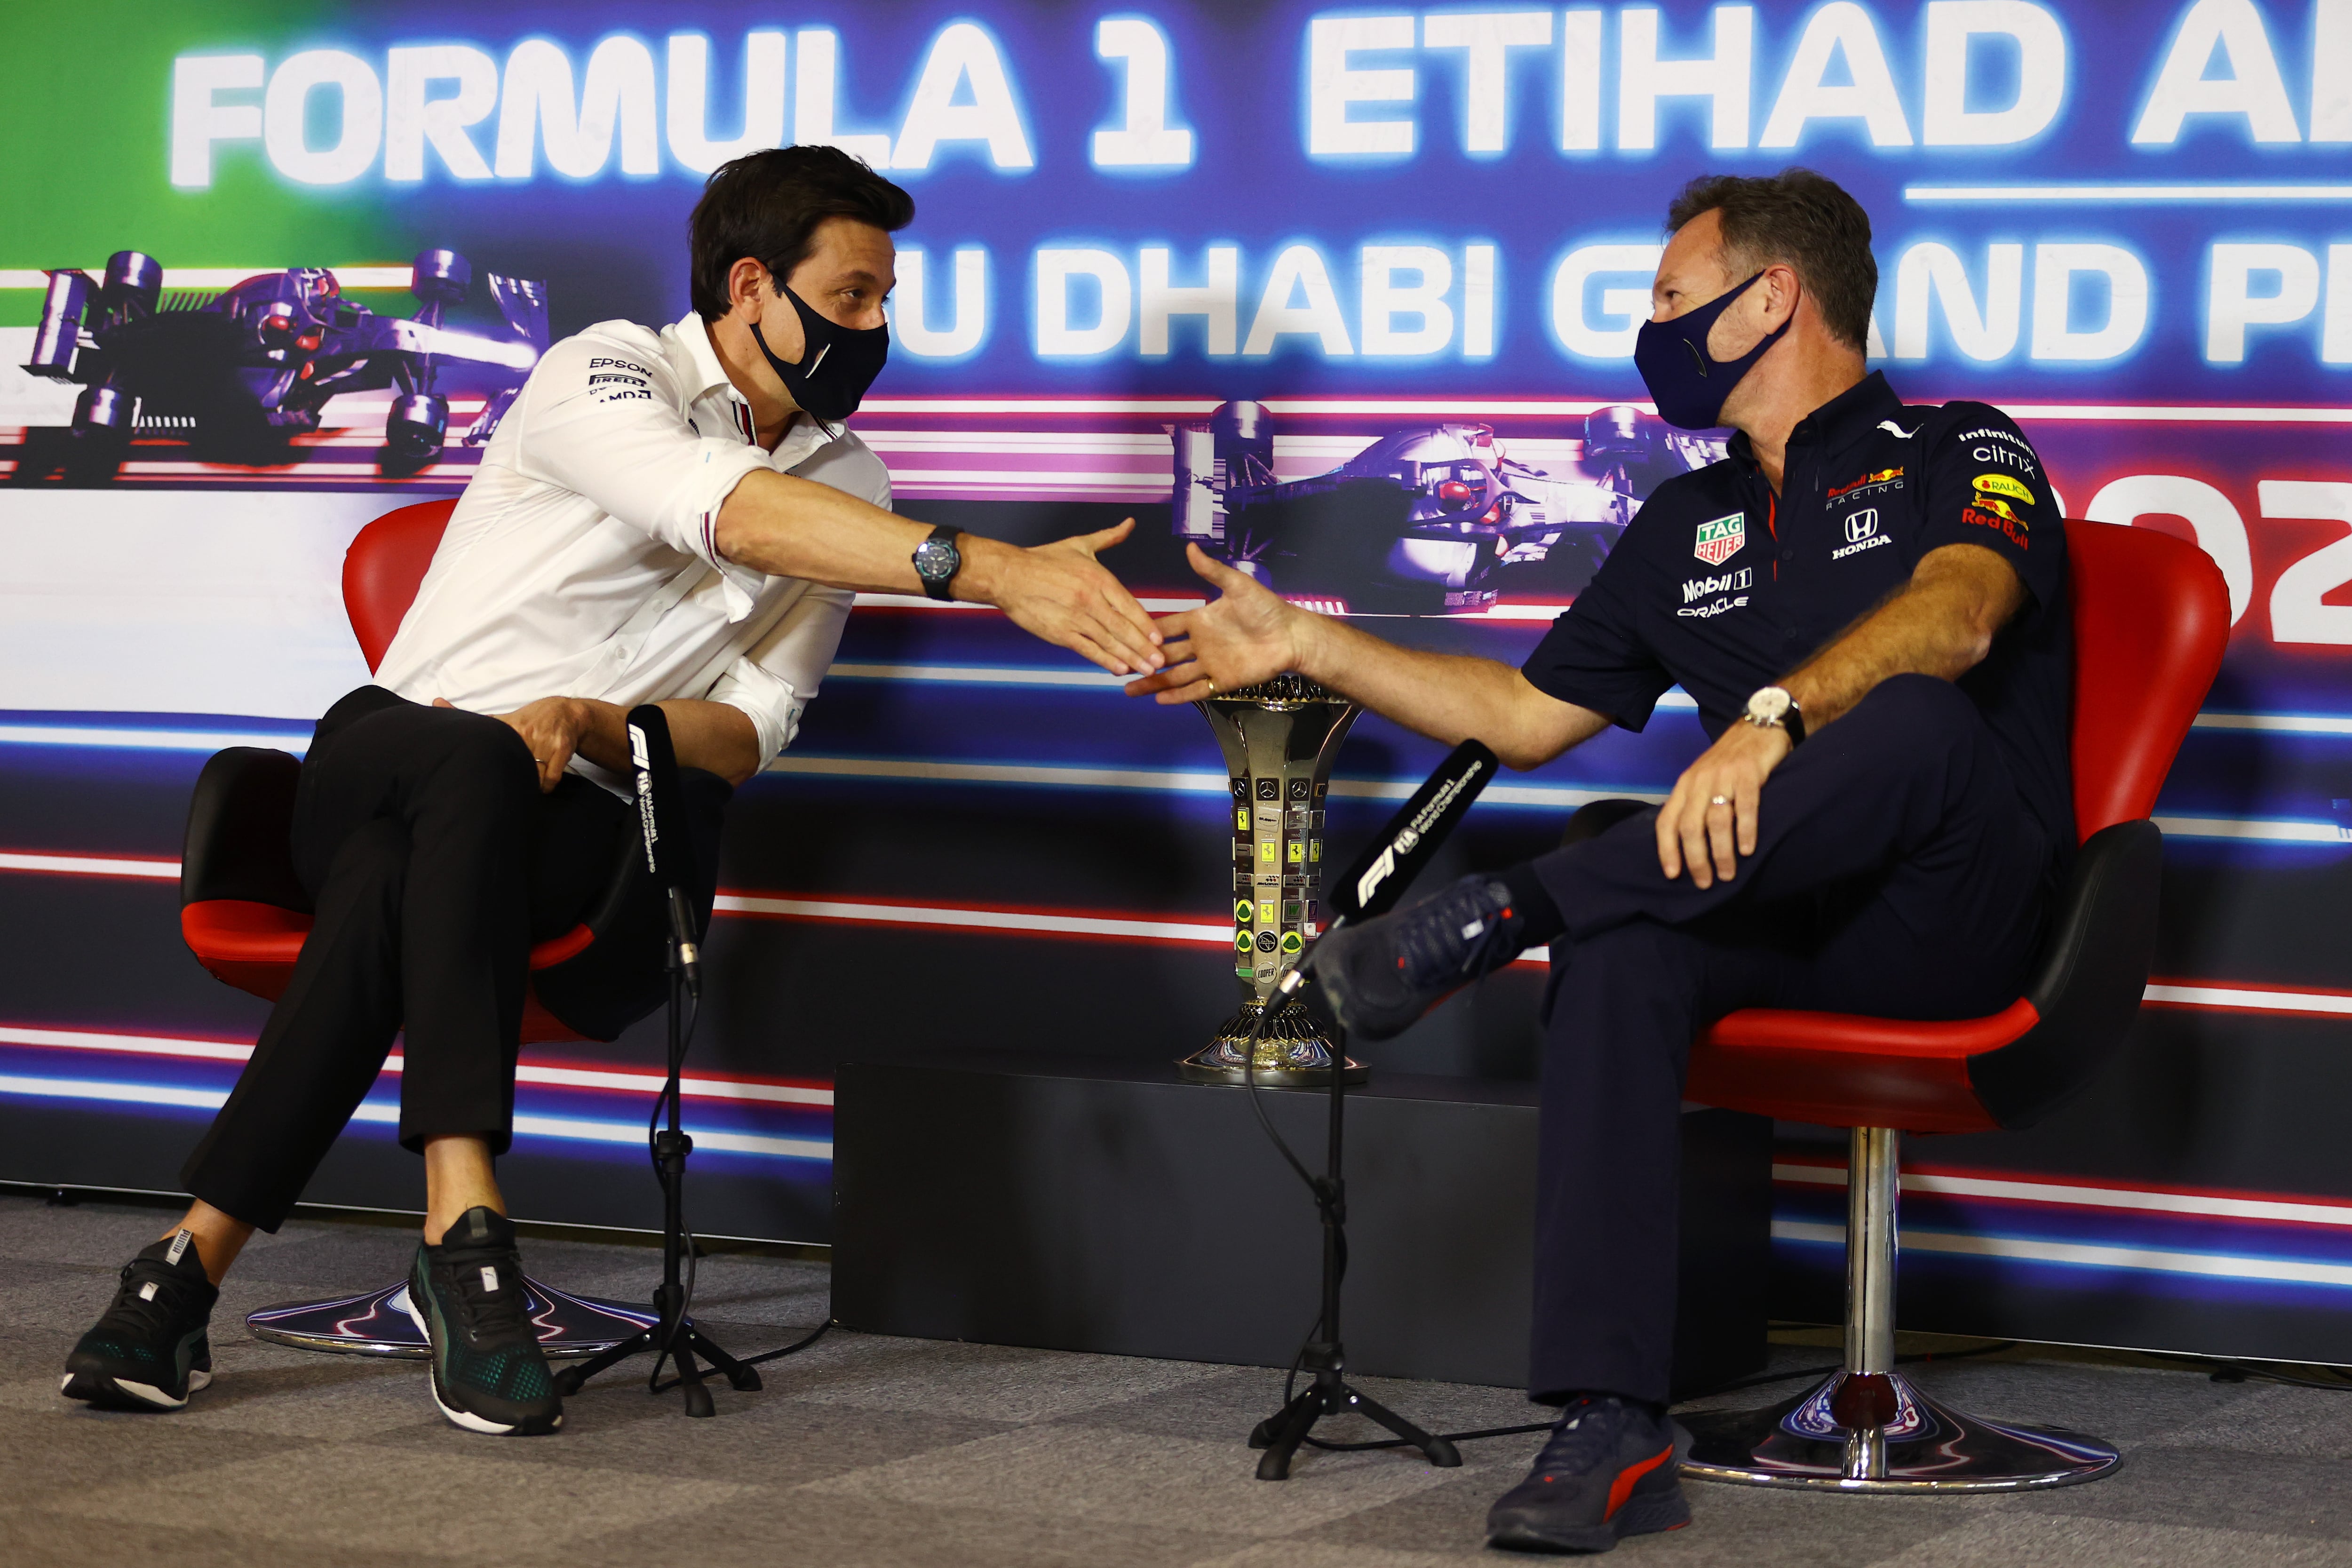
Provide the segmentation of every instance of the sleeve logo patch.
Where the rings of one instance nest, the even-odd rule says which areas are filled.
[[[2005,474],[1996,472],[1977,475],[1971,484],[1980,497],[2005,497],[2029,506],[2034,505],[2034,498],[2031,489],[2021,481]],[[1984,504],[1980,498],[1979,504]]]
[[[2005,504],[1997,500],[1988,501],[1979,497],[1979,503],[1963,508],[1960,520],[1967,524],[1990,528],[2000,532],[2021,551],[2030,548],[2025,527],[2011,515],[2008,515]],[[1983,510],[1986,505],[2002,508],[1999,513]]]
[[[1744,547],[1746,537],[1744,511],[1700,522],[1696,526],[1694,552],[1696,558],[1711,566],[1719,566]]]

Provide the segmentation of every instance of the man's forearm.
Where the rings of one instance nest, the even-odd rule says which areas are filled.
[[[1911,583],[1817,653],[1782,683],[1796,702],[1810,731],[1841,717],[1879,683],[1897,674],[1920,673],[1954,680],[1985,658],[1994,635],[2016,612],[2025,595],[2014,571],[1990,551],[1964,545],[1945,547],[1925,559]]]
[[[761,760],[758,732],[750,717],[730,704],[698,700],[668,700],[658,703],[668,723],[674,751],[679,766],[703,769],[740,786],[756,773]],[[576,753],[614,773],[626,773],[632,766],[626,731],[627,708],[609,702],[578,698],[582,724]]]
[[[1519,769],[1534,768],[1607,726],[1607,718],[1537,692],[1521,673],[1494,660],[1470,656],[1439,654],[1402,647],[1325,616],[1306,615],[1298,637],[1298,672],[1420,734],[1453,744],[1475,736],[1488,744],[1507,765]]]
[[[858,591],[914,594],[924,591],[911,557],[931,529],[816,481],[772,471],[755,471],[745,476],[721,506],[713,539],[725,559],[767,573]],[[965,536],[966,568],[957,584],[962,588],[993,542]]]

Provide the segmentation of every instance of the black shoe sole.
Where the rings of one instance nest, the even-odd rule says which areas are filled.
[[[1531,1521],[1517,1521],[1489,1534],[1487,1545],[1496,1549],[1530,1553],[1588,1554],[1610,1551],[1625,1537],[1678,1530],[1692,1522],[1688,1503],[1678,1486],[1669,1490],[1630,1499],[1613,1516],[1598,1524],[1545,1528]]]

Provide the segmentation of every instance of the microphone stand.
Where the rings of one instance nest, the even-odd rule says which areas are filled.
[[[683,1224],[683,1182],[693,1142],[681,1127],[681,1079],[687,1043],[686,1012],[689,990],[698,1009],[699,977],[691,920],[681,888],[668,889],[672,938],[668,943],[667,1070],[656,1116],[667,1123],[651,1138],[664,1196],[664,1275],[651,1300],[658,1321],[587,1361],[556,1373],[556,1388],[566,1397],[575,1394],[590,1377],[630,1356],[649,1351],[656,1356],[647,1386],[650,1394],[674,1385],[682,1388],[685,1414],[690,1417],[712,1417],[716,1408],[698,1359],[723,1376],[739,1392],[757,1392],[762,1385],[758,1371],[727,1352],[700,1331],[687,1314],[692,1290],[681,1278],[682,1266],[688,1267],[692,1241]],[[678,1373],[671,1384],[660,1382],[663,1359],[674,1360]]]
[[[1340,1322],[1341,1289],[1348,1259],[1343,1149],[1346,1033],[1335,1022],[1328,1109],[1325,1173],[1319,1178],[1310,1175],[1276,1132],[1275,1142],[1314,1194],[1322,1228],[1321,1313],[1316,1335],[1304,1345],[1292,1371],[1310,1370],[1314,1381],[1252,1430],[1249,1447],[1265,1450],[1255,1473],[1259,1480],[1286,1480],[1297,1451],[1323,1417],[1352,1413],[1371,1419],[1439,1468],[1458,1468],[1462,1459],[1452,1440],[1427,1432],[1360,1392],[1348,1382]],[[1245,1077],[1253,1105],[1270,1134],[1275,1132],[1259,1101],[1255,1074],[1256,1039],[1265,1018],[1305,984],[1305,955],[1284,977],[1253,1025],[1245,1054]],[[1342,915],[1324,933],[1345,922]]]

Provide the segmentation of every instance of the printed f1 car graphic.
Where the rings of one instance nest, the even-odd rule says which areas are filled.
[[[434,249],[415,257],[411,288],[422,305],[412,320],[383,315],[346,300],[332,271],[309,267],[257,275],[215,295],[163,294],[162,267],[145,253],[118,251],[97,283],[81,270],[52,269],[27,373],[83,385],[69,426],[82,468],[110,478],[133,434],[182,434],[235,461],[282,461],[286,439],[318,430],[325,404],[339,394],[393,389],[382,460],[386,469],[412,471],[439,457],[448,435],[449,401],[436,384],[444,367],[465,367],[468,386],[489,394],[486,407],[459,437],[468,447],[484,444],[550,342],[544,282],[484,275],[506,330],[488,336],[446,327],[444,310],[465,300],[473,282],[470,264],[455,251]]]
[[[1384,435],[1328,473],[1283,481],[1275,475],[1272,416],[1262,404],[1221,405],[1206,426],[1175,426],[1174,531],[1288,595],[1376,613],[1480,613],[1508,586],[1540,595],[1571,594],[1587,583],[1646,496],[1668,476],[1705,466],[1722,457],[1722,443],[1682,436],[1628,405],[1609,406],[1586,416],[1577,440],[1539,442],[1547,467],[1508,456],[1489,425],[1456,423],[1415,426]]]

